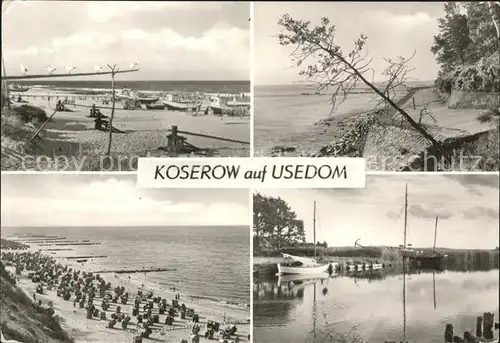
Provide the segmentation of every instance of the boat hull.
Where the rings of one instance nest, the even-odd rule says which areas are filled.
[[[188,103],[184,103],[167,101],[163,101],[167,109],[167,110],[176,111],[188,111],[188,109],[195,109],[199,106],[201,106],[201,104]]]
[[[317,275],[323,273],[327,273],[330,266],[330,264],[321,265],[317,266],[302,266],[298,267],[284,266],[279,263],[277,264],[278,270],[278,274],[281,275],[290,274],[313,275]],[[333,269],[334,271],[336,267],[336,263],[331,263]]]

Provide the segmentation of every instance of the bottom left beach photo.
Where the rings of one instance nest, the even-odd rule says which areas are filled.
[[[248,189],[137,189],[135,174],[106,175],[102,174],[2,174],[1,191],[0,342],[111,342],[115,343],[166,342],[206,342],[210,340],[230,342],[250,342],[250,195]]]

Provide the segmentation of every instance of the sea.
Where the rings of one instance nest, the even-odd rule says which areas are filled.
[[[374,92],[366,87],[358,87],[345,99],[336,99],[336,106],[332,111],[331,92],[319,95],[315,94],[316,88],[312,85],[300,83],[289,85],[270,85],[254,87],[254,147],[255,155],[268,155],[271,149],[277,146],[298,146],[306,152],[316,151],[321,147],[329,142],[328,136],[320,136],[324,129],[320,126],[314,126],[318,122],[331,116],[350,114],[358,114],[375,109],[379,101]],[[429,86],[433,82],[425,81],[413,81],[407,83],[407,87]],[[407,93],[407,89],[400,86],[392,97],[396,101]]]
[[[327,279],[291,280],[273,278],[265,280],[254,280],[253,324],[254,328],[254,343],[290,342],[382,342],[386,341],[440,343],[444,342],[445,325],[449,323],[453,325],[455,335],[463,336],[464,330],[476,331],[476,318],[486,312],[494,313],[494,320],[498,322],[499,310],[499,269],[482,270],[447,270],[441,271],[421,270],[399,273],[388,273],[384,271],[353,275],[334,275]],[[493,333],[498,339],[498,329]]]
[[[116,80],[115,85],[116,89],[127,88],[142,91],[169,92],[186,92],[190,93],[194,92],[215,93],[228,93],[233,94],[246,93],[250,93],[250,81],[146,81],[132,81]],[[64,88],[71,89],[111,89],[111,81],[99,81],[83,80],[79,81],[73,80],[58,80],[54,81],[40,80],[31,80],[29,81],[16,81],[16,84],[27,86],[50,86],[56,89],[60,89]]]
[[[127,283],[157,289],[162,288],[167,291],[174,291],[183,295],[194,296],[216,302],[224,302],[244,306],[250,303],[250,246],[249,228],[240,226],[213,226],[197,227],[191,226],[175,227],[90,227],[2,228],[2,235],[42,234],[60,237],[65,237],[67,241],[87,240],[103,243],[99,245],[79,246],[45,246],[40,248],[75,249],[71,251],[62,251],[54,252],[54,257],[100,255],[107,258],[97,258],[80,264],[81,270],[102,270],[163,268],[176,269],[175,271],[127,274],[115,274],[127,287]]]

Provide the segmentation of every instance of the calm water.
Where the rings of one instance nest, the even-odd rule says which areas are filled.
[[[302,93],[314,93],[315,89],[307,85],[301,84],[297,85],[269,86],[254,86],[254,130],[255,154],[267,155],[270,149],[276,146],[298,146],[307,152],[316,151],[330,141],[328,135],[321,135],[325,130],[320,126],[313,126],[317,122],[330,116],[332,106],[330,100],[332,95],[302,95]],[[374,109],[379,101],[367,88],[359,88],[344,101],[338,105],[332,113],[332,116],[343,114],[357,114]],[[396,100],[403,95],[403,90],[395,98]]]
[[[322,280],[294,281],[280,280],[254,281],[254,342],[259,343],[292,342],[336,342],[331,338],[325,338],[326,333],[341,335],[346,333],[351,337],[360,337],[365,342],[383,342],[387,340],[434,343],[442,343],[444,338],[444,330],[447,323],[453,324],[456,336],[464,333],[465,328],[475,330],[476,317],[486,312],[494,312],[496,322],[499,315],[499,274],[498,270],[471,272],[445,271],[440,273],[425,272],[387,276],[381,274],[363,278],[338,276]]]
[[[47,248],[73,248],[73,251],[58,252],[58,256],[62,255],[67,256],[105,255],[109,258],[94,259],[81,267],[98,267],[93,264],[100,263],[100,269],[122,269],[126,267],[133,269],[156,267],[176,268],[177,271],[143,274],[132,274],[133,280],[154,287],[168,288],[175,287],[181,294],[198,295],[217,301],[222,300],[246,304],[250,303],[249,228],[244,227],[118,227],[98,228],[44,228],[2,229],[2,234],[23,233],[54,235],[72,240],[83,240],[100,241],[103,245],[89,246],[52,246]]]
[[[184,92],[197,92],[195,91],[210,93],[246,93],[250,92],[250,81],[124,81],[116,80],[116,89],[128,88],[146,91],[162,91],[167,92],[171,91]],[[32,80],[34,81],[23,81],[15,82],[24,85],[51,85],[56,88],[83,88],[110,89],[111,85],[110,81],[51,81]]]

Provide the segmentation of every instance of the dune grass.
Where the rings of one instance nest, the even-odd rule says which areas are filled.
[[[1,330],[6,339],[16,340],[25,343],[40,343],[44,342],[65,343],[74,342],[69,336],[61,327],[57,320],[48,314],[44,308],[36,304],[20,289],[16,286],[15,281],[4,268],[3,264],[0,263],[0,290],[1,294],[0,307],[0,324]]]

